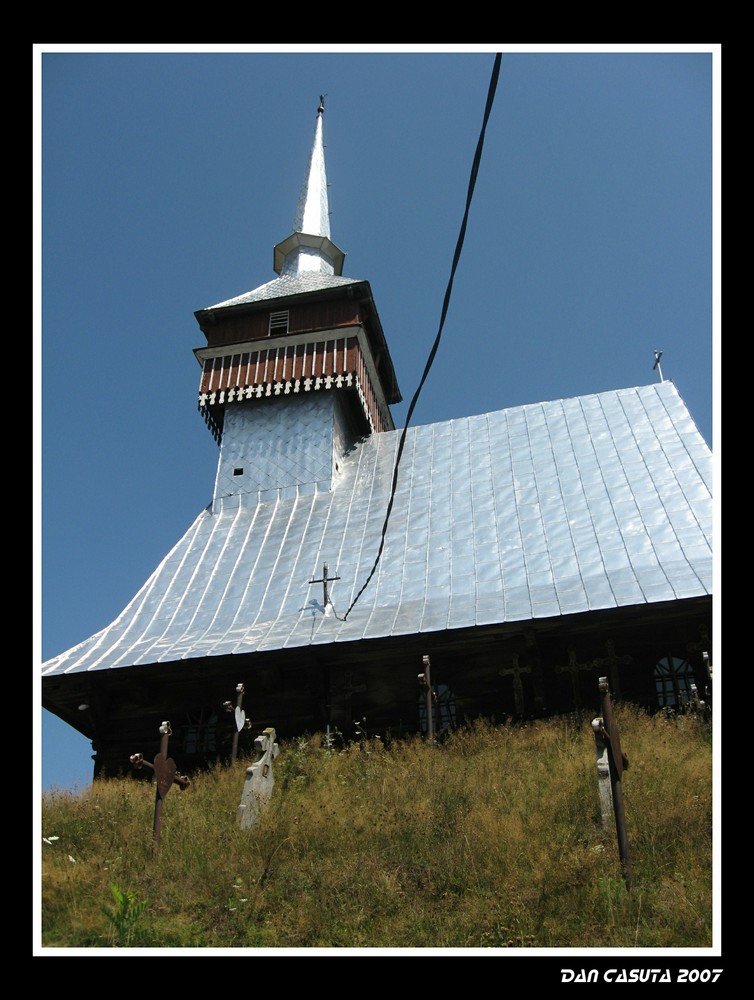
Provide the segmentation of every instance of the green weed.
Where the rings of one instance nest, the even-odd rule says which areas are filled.
[[[136,924],[142,914],[149,905],[148,900],[137,901],[135,892],[128,890],[124,891],[116,883],[111,883],[110,888],[115,904],[114,911],[103,905],[102,911],[111,924],[115,946],[126,947],[132,943],[136,929]]]

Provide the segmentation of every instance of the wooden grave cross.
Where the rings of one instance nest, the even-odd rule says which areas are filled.
[[[513,675],[513,681],[514,700],[515,704],[516,712],[519,716],[524,716],[524,691],[521,679],[521,674],[526,673],[530,673],[531,669],[528,665],[523,667],[519,665],[519,655],[515,651],[512,655],[512,660],[513,666],[509,668],[504,668],[497,672],[500,676]]]
[[[593,665],[598,668],[604,666],[608,668],[611,691],[613,696],[620,698],[619,672],[618,668],[620,664],[628,665],[634,659],[629,655],[618,656],[615,652],[615,645],[611,638],[606,641],[607,657],[598,657],[593,661]]]
[[[543,712],[545,709],[545,704],[544,683],[540,663],[540,657],[536,635],[531,628],[525,628],[524,633],[526,647],[531,651],[528,656],[531,673],[534,702],[538,710]]]
[[[569,661],[567,665],[559,666],[555,668],[557,673],[569,673],[571,678],[574,702],[574,707],[576,711],[580,711],[581,702],[579,690],[578,677],[579,672],[594,669],[594,664],[590,662],[582,663],[578,663],[575,650],[572,646],[569,650]]]

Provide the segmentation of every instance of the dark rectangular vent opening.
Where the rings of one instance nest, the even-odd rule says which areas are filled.
[[[288,333],[289,323],[289,310],[274,312],[270,313],[269,328],[269,335],[284,334]]]
[[[236,467],[233,471],[233,475],[235,476],[239,476],[243,475],[243,468]]]

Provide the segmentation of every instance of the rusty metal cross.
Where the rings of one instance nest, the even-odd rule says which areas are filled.
[[[612,795],[621,864],[626,888],[631,889],[632,874],[631,859],[627,835],[622,790],[622,774],[628,767],[628,759],[621,748],[619,731],[613,715],[608,681],[608,677],[599,677],[599,690],[601,699],[602,721],[601,735],[607,747]]]
[[[175,761],[167,756],[168,740],[172,732],[170,721],[163,721],[159,729],[161,736],[160,752],[155,756],[154,765],[146,761],[141,753],[131,755],[130,760],[135,770],[139,770],[143,767],[147,767],[154,772],[156,787],[155,809],[153,829],[153,854],[157,854],[159,847],[161,828],[162,808],[164,800],[174,783],[179,785],[182,791],[190,785],[190,780],[185,776],[179,774],[176,768]]]
[[[431,664],[429,655],[422,656],[422,664],[424,668],[423,673],[418,674],[418,680],[420,689],[424,694],[426,703],[427,725],[427,738],[431,743],[434,739],[434,705],[437,700],[437,695],[432,685],[431,676]]]

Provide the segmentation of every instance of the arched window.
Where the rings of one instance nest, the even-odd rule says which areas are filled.
[[[692,691],[691,686],[695,681],[693,669],[687,660],[681,657],[673,656],[665,656],[657,662],[654,669],[654,674],[657,698],[660,707],[682,708],[692,700]]]

